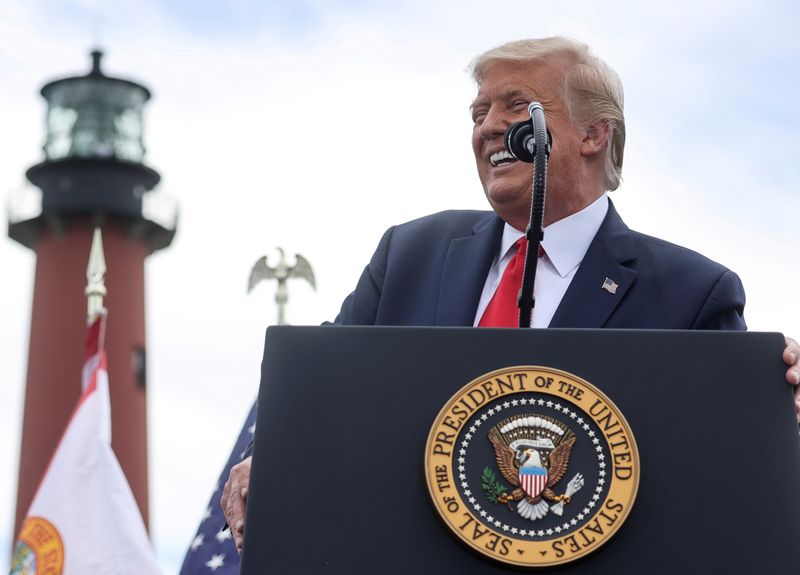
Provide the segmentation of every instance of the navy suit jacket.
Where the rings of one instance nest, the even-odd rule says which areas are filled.
[[[745,302],[743,286],[735,273],[695,252],[630,230],[610,203],[608,212],[552,319],[550,327],[581,328],[708,329],[746,330],[742,314]],[[386,232],[354,291],[345,301],[335,323],[355,325],[471,326],[489,269],[499,249],[504,222],[492,212],[470,211],[446,211],[396,226]],[[615,295],[602,288],[606,277],[618,285]]]

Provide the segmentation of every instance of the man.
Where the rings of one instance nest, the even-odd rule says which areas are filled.
[[[495,315],[502,292],[517,293],[506,288],[518,267],[517,250],[530,214],[531,166],[513,159],[504,148],[504,132],[511,123],[529,118],[527,107],[532,100],[542,103],[553,138],[544,221],[545,233],[537,270],[532,326],[679,329],[743,329],[744,290],[736,274],[692,251],[628,230],[605,195],[619,186],[625,138],[621,83],[615,73],[583,45],[563,38],[511,42],[479,56],[472,65],[478,93],[471,107],[474,125],[472,143],[479,175],[493,212],[443,212],[389,229],[353,292],[345,301],[335,323],[365,325],[509,325]],[[220,502],[241,550],[249,472],[249,459],[233,469]],[[800,345],[788,338],[783,358],[788,367],[786,378],[793,385],[800,383]]]

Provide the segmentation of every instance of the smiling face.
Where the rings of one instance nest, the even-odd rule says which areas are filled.
[[[473,120],[472,144],[478,171],[486,196],[496,213],[504,220],[517,229],[524,230],[530,215],[532,165],[515,160],[505,149],[504,134],[510,124],[531,118],[526,108],[531,101],[538,101],[544,107],[547,125],[553,136],[553,146],[548,167],[548,192],[545,210],[545,225],[577,212],[602,194],[602,184],[588,168],[582,154],[581,146],[585,131],[571,121],[565,108],[564,97],[564,75],[570,64],[567,58],[554,55],[544,59],[523,62],[499,61],[491,65],[481,79],[478,94],[471,107]]]

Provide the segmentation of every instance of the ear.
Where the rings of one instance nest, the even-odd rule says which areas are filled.
[[[591,125],[585,131],[584,136],[581,142],[581,155],[585,157],[593,157],[598,155],[604,153],[608,144],[611,133],[611,127],[609,121],[602,121]]]

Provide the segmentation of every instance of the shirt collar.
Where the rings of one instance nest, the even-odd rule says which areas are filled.
[[[565,277],[580,264],[603,221],[608,211],[608,200],[607,193],[603,193],[598,199],[580,211],[551,224],[544,228],[544,238],[541,244],[546,252],[546,256],[554,266],[561,277]],[[505,222],[501,244],[501,257],[512,247],[523,234]]]

